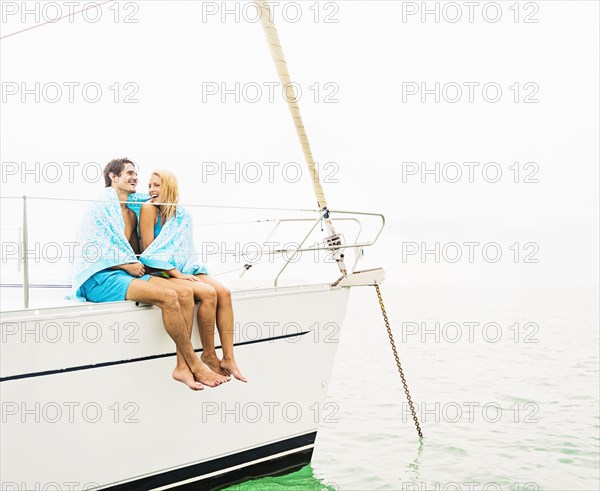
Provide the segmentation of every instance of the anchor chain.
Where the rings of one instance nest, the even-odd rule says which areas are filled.
[[[405,377],[399,358],[389,321],[385,308],[382,297],[379,285],[375,283],[375,287],[385,324],[395,360],[401,379],[404,390],[412,415],[418,435],[422,440],[423,436],[412,399],[410,395]]]

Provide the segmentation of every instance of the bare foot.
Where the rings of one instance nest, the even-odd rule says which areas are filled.
[[[229,375],[230,375],[227,371],[223,369],[221,365],[221,361],[216,354],[209,355],[203,351],[200,357],[202,362],[210,368],[214,372],[223,376],[226,376],[229,380]]]
[[[229,377],[220,375],[211,370],[208,366],[201,361],[200,360],[198,364],[193,371],[194,375],[194,379],[198,382],[204,385],[211,387],[215,387],[229,381]]]
[[[244,382],[248,382],[247,378],[243,376],[234,359],[223,359],[220,364],[220,366],[227,374],[231,374],[238,380]]]
[[[203,390],[203,386],[195,380],[193,375],[187,366],[183,369],[176,367],[173,372],[172,375],[175,380],[183,383],[191,389],[196,391]]]

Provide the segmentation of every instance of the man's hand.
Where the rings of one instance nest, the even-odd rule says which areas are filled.
[[[132,276],[136,277],[140,277],[143,276],[145,271],[144,266],[141,262],[136,262],[138,263],[131,263],[122,265],[121,268],[125,271]]]

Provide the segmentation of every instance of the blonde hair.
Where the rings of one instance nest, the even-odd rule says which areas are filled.
[[[161,193],[163,197],[161,201],[169,205],[164,207],[163,214],[165,218],[165,221],[175,216],[176,212],[177,204],[179,200],[179,195],[178,184],[175,176],[171,172],[164,170],[156,170],[152,172],[151,176],[157,176],[161,181]]]

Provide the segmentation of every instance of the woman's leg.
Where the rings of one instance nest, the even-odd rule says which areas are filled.
[[[202,385],[198,385],[198,383],[211,386],[216,386],[230,379],[215,373],[201,361],[197,365],[195,371],[192,373],[191,369],[178,346],[177,351],[177,360],[176,367],[173,373],[173,378],[184,383],[194,390],[198,390],[202,389]],[[194,292],[190,285],[180,284],[176,284],[161,278],[153,277],[147,282],[153,285],[172,290],[176,293],[182,318],[186,329],[185,333],[188,343],[191,336],[194,311]],[[193,358],[196,359],[195,353]]]
[[[221,368],[239,380],[246,382],[248,381],[241,373],[236,363],[233,350],[234,328],[234,317],[230,290],[228,289],[215,279],[207,275],[195,275],[204,284],[211,286],[216,292],[217,301],[216,314],[216,322],[221,342],[223,354],[223,359],[220,364]]]
[[[210,285],[205,283],[171,278],[170,281],[192,288],[194,295],[194,299],[200,303],[197,314],[198,327],[203,351],[201,357],[202,362],[207,365],[213,372],[226,376],[230,375],[221,367],[221,361],[216,354],[214,337],[216,312],[217,308],[217,294],[214,288]]]

